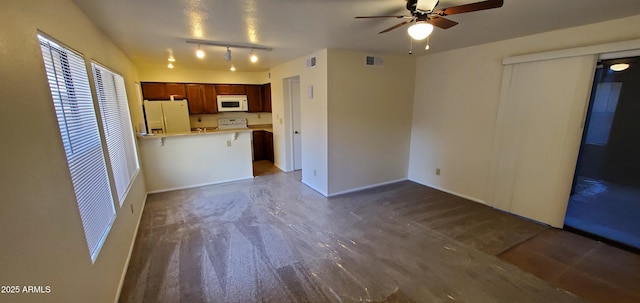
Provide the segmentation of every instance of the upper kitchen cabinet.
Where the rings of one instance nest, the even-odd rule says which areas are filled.
[[[189,114],[213,114],[217,113],[216,89],[214,85],[206,84],[186,84],[188,104],[189,104]]]
[[[248,112],[263,112],[262,93],[262,85],[245,85],[245,89],[247,97],[248,105]]]
[[[187,97],[185,86],[184,84],[172,83],[158,83],[146,82],[141,84],[143,99],[148,100],[169,100],[172,96],[176,99],[183,99]]]
[[[271,90],[270,82],[266,84],[262,85],[262,111],[265,112],[272,112]]]
[[[202,84],[204,95],[204,109],[206,114],[213,114],[218,113],[217,106],[217,92],[214,84],[205,84],[203,86]]]
[[[216,93],[219,95],[244,95],[246,94],[245,89],[245,85],[237,84],[216,84],[215,87]]]

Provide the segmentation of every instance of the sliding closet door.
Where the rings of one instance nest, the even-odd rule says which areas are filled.
[[[582,134],[585,113],[589,98],[596,61],[596,56],[584,56],[513,64],[505,66],[504,77],[494,144],[494,157],[493,181],[489,191],[495,207],[557,227],[562,227],[565,215]]]

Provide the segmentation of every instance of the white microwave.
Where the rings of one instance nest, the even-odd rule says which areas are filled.
[[[248,104],[246,95],[217,95],[217,102],[218,112],[233,112],[248,111]]]

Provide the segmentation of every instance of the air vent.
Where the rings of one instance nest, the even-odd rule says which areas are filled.
[[[365,65],[370,66],[379,66],[383,65],[383,59],[382,57],[366,56],[365,59]]]
[[[307,68],[314,67],[315,67],[317,62],[316,61],[316,57],[312,57],[308,59],[307,60],[306,64]]]

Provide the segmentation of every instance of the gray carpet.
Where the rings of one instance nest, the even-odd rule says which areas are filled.
[[[119,302],[584,302],[576,297],[497,259],[494,255],[543,231],[546,227],[442,192],[407,181],[330,199],[326,199],[298,181],[295,174],[280,173],[245,181],[152,195],[148,199],[123,289]]]

